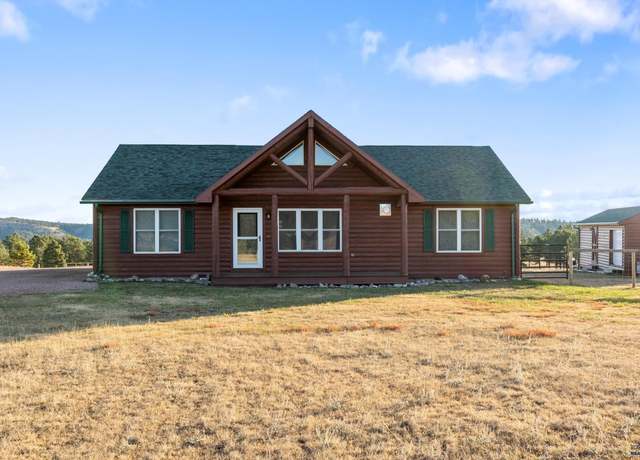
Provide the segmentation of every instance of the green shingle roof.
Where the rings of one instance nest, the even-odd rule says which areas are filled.
[[[616,208],[607,210],[594,215],[577,223],[579,224],[602,223],[619,223],[636,215],[640,214],[640,206],[636,206],[634,207]]]
[[[221,178],[233,168],[258,150],[261,146],[223,145],[120,145],[81,200],[86,203],[127,202],[193,202],[198,194]],[[490,147],[444,146],[361,146],[364,151],[412,187],[428,201],[455,203],[531,203],[530,199]]]
[[[495,153],[490,147],[454,146],[363,146],[359,147],[419,192],[427,201],[455,203],[531,203],[531,199],[520,186]]]

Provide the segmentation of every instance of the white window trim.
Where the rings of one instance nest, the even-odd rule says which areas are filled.
[[[181,252],[182,228],[181,227],[182,221],[180,208],[133,208],[133,238],[134,254],[158,254],[162,255],[167,254],[180,254]],[[159,224],[159,219],[160,211],[178,211],[178,251],[160,251],[159,244],[159,237],[160,233]],[[138,231],[136,227],[136,219],[138,211],[154,211],[155,215],[154,222],[154,228],[155,238],[154,245],[155,251],[137,251],[137,240],[136,236]],[[151,231],[149,230],[140,230],[143,231]]]
[[[436,253],[481,253],[482,251],[483,241],[482,208],[437,208],[436,213]],[[478,211],[479,213],[479,250],[462,250],[462,222],[461,215],[462,211]],[[456,219],[457,249],[455,250],[440,250],[439,245],[439,235],[440,231],[439,222],[439,215],[441,211],[456,211]],[[478,231],[474,229],[469,231]],[[453,229],[449,230],[453,232]]]
[[[279,208],[278,211],[278,252],[287,253],[337,253],[342,252],[343,245],[342,242],[342,208]],[[301,239],[302,228],[301,215],[302,211],[316,211],[318,214],[318,249],[302,249],[302,243]],[[280,249],[280,236],[279,217],[281,211],[288,212],[296,211],[296,249]],[[340,249],[323,249],[323,233],[325,230],[330,231],[337,231],[339,235],[338,240],[340,244]],[[323,211],[337,211],[339,216],[339,229],[324,229],[323,222]],[[283,229],[285,232],[291,229]]]

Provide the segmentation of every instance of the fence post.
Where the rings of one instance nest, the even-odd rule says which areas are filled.
[[[631,255],[631,272],[632,288],[636,288],[636,282],[637,262],[637,254],[634,250]]]
[[[568,270],[568,274],[569,284],[573,284],[574,278],[573,257],[573,251],[569,251],[567,256],[568,260],[567,259]]]

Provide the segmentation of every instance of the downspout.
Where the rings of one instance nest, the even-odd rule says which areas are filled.
[[[97,244],[98,252],[98,265],[97,269],[99,274],[103,274],[103,254],[104,256],[103,249],[103,212],[99,204],[97,208],[98,218],[98,246]]]
[[[516,256],[515,252],[516,248],[516,242],[515,237],[516,239],[515,224],[515,211],[512,211],[511,216],[511,254],[512,276],[514,279],[517,275],[516,268]]]

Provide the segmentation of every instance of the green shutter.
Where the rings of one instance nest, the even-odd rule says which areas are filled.
[[[484,209],[484,251],[495,251],[495,238],[494,209]]]
[[[130,220],[130,211],[127,209],[121,209],[120,218],[120,253],[127,253],[131,252],[131,243]]]
[[[195,241],[194,234],[195,233],[194,226],[194,211],[189,209],[183,211],[183,252],[194,252]]]
[[[423,248],[424,252],[433,252],[434,248],[434,239],[433,216],[433,211],[430,209],[425,209],[423,216]]]

